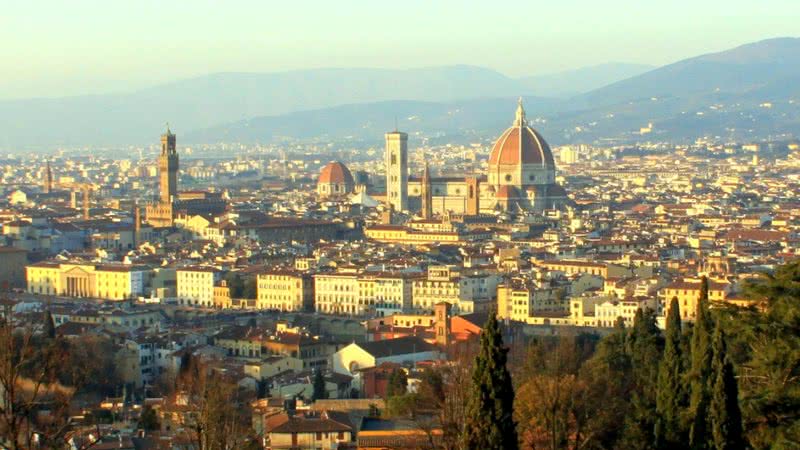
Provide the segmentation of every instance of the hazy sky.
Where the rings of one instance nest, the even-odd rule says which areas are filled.
[[[642,63],[657,65],[766,38],[798,35],[799,0],[650,0],[461,1],[437,0],[304,1],[106,0],[6,0],[0,13],[0,98],[51,96],[127,90],[165,81],[224,71],[266,72],[319,67],[382,67],[401,68],[454,64],[485,65],[511,76],[538,74],[614,61]]]

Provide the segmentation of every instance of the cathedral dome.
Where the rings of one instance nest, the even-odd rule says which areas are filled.
[[[343,163],[336,161],[327,164],[321,171],[318,180],[318,184],[343,184],[352,185],[354,184],[354,180],[350,171]]]
[[[520,98],[513,125],[509,128],[496,140],[489,159],[489,165],[501,165],[506,166],[524,164],[539,165],[554,169],[554,162],[551,150],[548,144],[538,132],[527,125],[525,118],[525,112]]]

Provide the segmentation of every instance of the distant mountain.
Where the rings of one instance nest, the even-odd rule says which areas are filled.
[[[728,51],[691,58],[635,76],[569,99],[533,98],[525,102],[531,116],[541,118],[535,125],[554,144],[569,142],[590,142],[595,139],[614,137],[629,141],[663,138],[690,141],[703,136],[748,139],[767,136],[785,136],[795,134],[800,127],[800,112],[789,100],[800,100],[800,39],[776,39],[743,46]],[[189,134],[190,139],[201,141],[222,140],[267,141],[284,136],[303,138],[315,136],[338,138],[349,136],[379,140],[394,115],[399,115],[403,129],[427,133],[446,133],[449,139],[472,138],[477,135],[490,136],[503,130],[508,122],[511,99],[502,97],[465,101],[439,102],[389,102],[353,105],[293,113],[289,115],[262,117],[210,128]],[[653,123],[653,134],[640,136],[639,129]],[[761,105],[776,102],[770,109]]]
[[[716,93],[726,93],[741,94],[793,77],[800,76],[800,38],[777,38],[744,45],[722,52],[703,55],[673,63],[627,79],[619,81],[584,94],[580,99],[586,106],[593,107],[607,106],[632,101],[649,99],[653,97],[682,97]],[[783,95],[778,90],[776,95]]]
[[[175,130],[193,130],[258,116],[287,114],[292,112],[347,104],[398,100],[414,100],[440,102],[487,97],[524,95],[527,89],[522,82],[485,68],[461,65],[403,70],[375,69],[320,69],[261,74],[255,73],[222,73],[169,83],[123,95],[103,95],[60,98],[0,101],[0,148],[24,144],[28,145],[128,143],[154,142],[168,120]]]
[[[692,138],[703,135],[752,136],[757,134],[788,135],[800,128],[800,117],[795,105],[800,101],[800,38],[780,38],[753,43],[725,51],[691,58],[648,71],[647,67],[614,63],[551,75],[514,79],[489,69],[464,65],[400,70],[376,69],[321,69],[262,74],[244,73],[221,73],[166,84],[126,94],[0,101],[0,150],[19,150],[66,145],[104,145],[155,143],[168,120],[182,142],[269,141],[283,137],[307,138],[330,137],[359,140],[378,139],[398,118],[401,128],[434,136],[461,137],[494,135],[510,122],[516,96],[527,96],[526,108],[542,132],[554,143],[623,136],[635,140],[641,127],[653,122],[655,131],[644,139]],[[567,98],[562,96],[587,89],[593,90]],[[616,82],[627,72],[642,72]],[[761,106],[774,101],[774,107]]]
[[[396,123],[399,129],[410,132],[412,136],[416,133],[447,136],[447,139],[474,141],[476,136],[499,134],[512,123],[517,102],[516,96],[499,98],[438,102],[407,101],[403,100],[355,104],[298,112],[275,116],[263,116],[189,132],[181,136],[182,142],[217,142],[230,141],[255,143],[276,141],[287,137],[303,139],[311,138],[344,140],[351,139],[355,142],[380,143],[385,132],[390,131]],[[543,113],[558,108],[558,100],[530,97],[524,97],[525,106],[530,118],[534,118]]]
[[[613,62],[587,67],[554,73],[531,76],[520,78],[521,82],[535,95],[550,97],[567,97],[587,92],[643,73],[656,68],[654,66],[639,64]]]

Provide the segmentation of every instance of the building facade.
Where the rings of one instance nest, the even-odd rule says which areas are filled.
[[[178,304],[188,306],[206,307],[210,308],[214,306],[214,301],[215,285],[221,280],[221,272],[215,268],[207,267],[185,267],[176,270],[176,285]]]
[[[145,294],[145,287],[148,281],[151,271],[148,267],[119,264],[103,264],[67,263],[46,261],[26,266],[27,289],[28,293],[74,297],[97,298],[112,300],[121,300],[132,299]]]
[[[266,309],[290,312],[313,311],[314,307],[314,279],[311,274],[295,271],[268,271],[257,275],[257,293],[256,308],[261,309]]]

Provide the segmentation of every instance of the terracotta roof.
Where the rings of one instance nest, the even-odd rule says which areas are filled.
[[[291,417],[285,414],[269,418],[266,425],[269,433],[303,433],[352,431],[352,426],[346,413],[331,411],[323,411],[321,412],[309,412],[297,416]]]
[[[354,180],[350,171],[343,163],[336,161],[327,164],[321,171],[318,179],[318,183],[337,183],[354,184]]]
[[[489,165],[505,165],[534,164],[545,165],[551,167],[555,166],[551,150],[549,146],[542,136],[524,122],[524,112],[519,105],[517,120],[512,127],[508,128],[497,140],[490,155]]]

